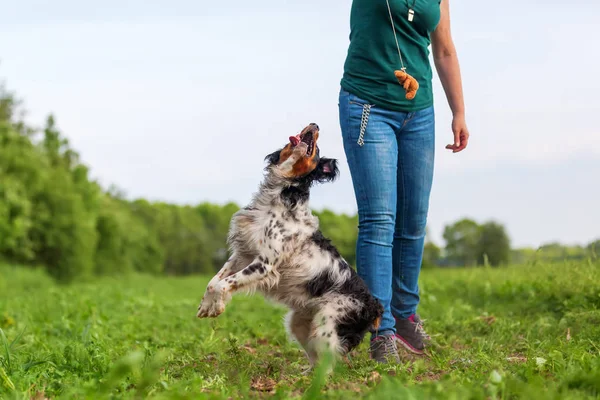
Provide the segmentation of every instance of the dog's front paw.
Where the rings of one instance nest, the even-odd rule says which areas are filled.
[[[202,318],[211,317],[213,318],[218,316],[224,312],[225,308],[224,294],[222,289],[218,287],[208,288],[201,303],[198,308],[197,318]]]

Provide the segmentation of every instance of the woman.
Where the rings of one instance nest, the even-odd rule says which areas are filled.
[[[432,87],[432,70],[428,56],[430,43],[436,69],[453,114],[452,129],[455,141],[445,147],[456,154],[466,148],[469,136],[466,124],[459,64],[451,35],[448,0],[352,0],[350,43],[344,68],[339,99],[339,115],[344,147],[353,182],[359,217],[359,231],[357,245],[357,271],[384,306],[385,313],[379,329],[371,334],[370,357],[380,362],[399,361],[398,343],[417,355],[423,353],[424,343],[428,338],[416,313],[419,297],[418,281],[422,259],[434,163],[435,126]],[[418,80],[419,86],[415,99],[407,100],[405,91],[395,78],[394,71],[401,69],[398,44],[406,72]]]

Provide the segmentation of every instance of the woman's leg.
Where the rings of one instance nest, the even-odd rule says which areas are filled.
[[[422,331],[415,318],[416,310],[420,300],[418,280],[423,256],[425,233],[434,168],[435,136],[435,128],[434,109],[431,107],[424,110],[408,114],[397,134],[398,142],[398,157],[397,180],[398,191],[396,223],[394,237],[393,260],[393,296],[391,305],[392,313],[397,320],[396,333],[398,338],[409,350],[419,353],[424,349]]]
[[[365,281],[372,293],[383,305],[384,313],[379,330],[372,335],[393,335],[395,322],[390,309],[392,294],[392,249],[396,214],[398,149],[395,131],[401,126],[391,118],[394,113],[375,107],[370,108],[370,114],[366,115],[365,106],[366,102],[347,92],[342,89],[339,101],[339,115],[344,147],[353,183],[358,210],[359,222],[359,230],[356,251],[357,272]],[[361,129],[361,123],[367,121],[363,138],[364,142],[362,146],[358,145]]]

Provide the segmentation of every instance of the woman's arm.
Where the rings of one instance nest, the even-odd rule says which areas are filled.
[[[469,133],[466,124],[464,103],[460,69],[455,47],[451,35],[449,9],[449,0],[442,0],[440,6],[440,21],[436,29],[431,35],[433,56],[436,69],[446,95],[446,97],[453,115],[452,129],[454,136],[454,143],[446,146],[447,149],[451,149],[454,153],[462,151],[468,145]]]

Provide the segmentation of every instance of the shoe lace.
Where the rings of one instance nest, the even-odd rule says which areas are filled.
[[[424,320],[418,319],[419,320],[415,320],[415,332],[419,333],[420,336],[424,339],[430,338],[429,337],[429,336],[425,331],[423,327],[423,324]]]
[[[383,336],[378,340],[380,349],[381,348],[383,348],[384,353],[387,354],[393,353],[397,351],[396,343],[394,337],[391,335],[385,335],[387,336]]]

